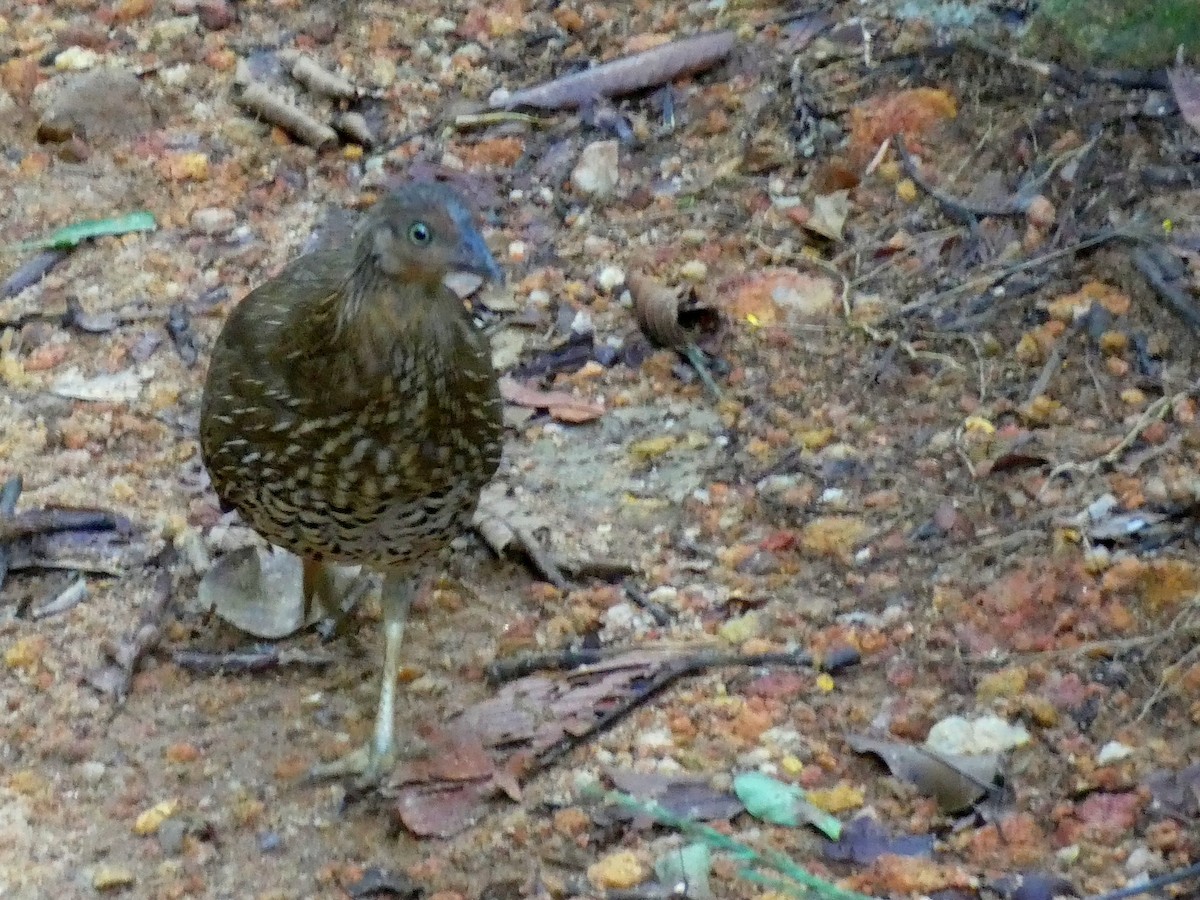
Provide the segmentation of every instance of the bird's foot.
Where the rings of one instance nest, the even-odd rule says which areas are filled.
[[[370,741],[355,750],[331,762],[313,766],[309,771],[307,779],[311,782],[353,776],[354,787],[361,790],[377,786],[395,765],[397,756],[394,747],[387,748],[381,753]]]
[[[352,784],[357,793],[379,786],[401,760],[422,755],[426,751],[422,742],[414,741],[412,745],[401,748],[390,742],[381,746],[369,739],[355,750],[331,762],[314,765],[307,774],[307,781],[312,782],[353,777]]]

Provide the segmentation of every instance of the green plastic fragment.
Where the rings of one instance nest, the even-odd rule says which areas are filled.
[[[743,803],[748,813],[756,818],[773,824],[793,827],[809,823],[834,841],[840,839],[841,827],[839,820],[808,802],[804,791],[798,787],[757,772],[746,772],[735,776],[733,783],[734,792]]]
[[[81,222],[61,228],[47,236],[20,246],[20,249],[35,249],[39,250],[56,249],[65,250],[74,248],[84,241],[103,236],[113,236],[136,232],[152,231],[157,228],[157,223],[151,212],[139,211],[122,216]]]

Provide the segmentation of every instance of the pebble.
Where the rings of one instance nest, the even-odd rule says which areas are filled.
[[[680,274],[686,279],[697,282],[701,282],[705,280],[708,273],[708,269],[706,264],[699,260],[690,260],[681,267]]]
[[[718,635],[729,644],[739,645],[761,633],[761,621],[757,612],[752,611],[743,615],[729,620],[722,624],[718,630]]]
[[[100,56],[96,51],[76,46],[72,46],[58,54],[54,60],[54,67],[59,71],[81,71],[93,68],[100,61]]]
[[[101,762],[92,760],[81,763],[80,770],[81,776],[86,783],[92,784],[96,784],[103,778],[106,773],[106,765]]]
[[[1131,748],[1117,741],[1108,741],[1100,750],[1097,755],[1096,761],[1098,765],[1104,766],[1127,758],[1131,756],[1133,752]]]
[[[196,7],[199,22],[206,30],[221,30],[230,26],[234,20],[234,12],[228,0],[200,0]]]
[[[219,207],[206,207],[195,210],[191,215],[190,224],[193,230],[208,235],[220,235],[227,234],[235,227],[237,222],[235,213],[231,209]]]
[[[134,881],[134,876],[131,870],[125,866],[115,865],[101,865],[94,870],[92,876],[92,886],[99,891],[112,891],[132,885]]]
[[[160,847],[164,854],[170,856],[177,855],[182,851],[184,839],[187,832],[187,823],[181,819],[169,819],[161,824],[157,833],[157,839]]]
[[[601,289],[607,293],[611,293],[613,289],[624,284],[626,277],[624,271],[620,268],[616,266],[606,266],[600,270],[597,276],[597,284]]]
[[[273,831],[269,831],[258,834],[258,845],[261,852],[266,853],[278,853],[282,848],[282,840],[279,834]]]
[[[627,890],[634,887],[646,879],[649,873],[647,867],[632,851],[625,850],[608,855],[588,868],[586,877],[596,888],[607,889]]]
[[[582,193],[599,198],[608,197],[615,189],[619,180],[619,144],[614,140],[594,142],[586,146],[581,153],[571,177],[573,186]]]

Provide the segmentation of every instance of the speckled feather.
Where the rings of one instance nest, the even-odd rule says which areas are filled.
[[[502,434],[501,403],[489,349],[458,297],[441,282],[464,259],[494,275],[494,266],[458,197],[439,185],[413,185],[385,198],[371,212],[351,245],[298,258],[273,279],[251,292],[231,313],[215,345],[202,403],[200,436],[203,455],[217,493],[266,539],[312,560],[361,564],[376,569],[416,566],[439,553],[470,519],[481,489],[499,465]],[[405,233],[414,221],[428,222],[436,239],[427,249],[406,244]]]

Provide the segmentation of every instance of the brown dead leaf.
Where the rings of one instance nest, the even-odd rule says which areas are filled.
[[[844,225],[850,210],[849,190],[842,189],[813,197],[811,214],[803,224],[805,229],[831,241],[840,241],[843,236]]]
[[[1200,133],[1200,75],[1195,68],[1180,66],[1168,70],[1168,79],[1171,85],[1172,91],[1183,118],[1194,131]]]
[[[579,424],[594,421],[603,415],[604,407],[597,403],[576,397],[565,391],[544,391],[506,377],[499,380],[501,395],[505,401],[516,405],[534,409],[546,409],[552,418],[558,421],[571,424]]]
[[[421,837],[450,837],[469,827],[478,818],[484,801],[495,792],[493,784],[477,782],[410,785],[403,788],[395,798],[395,810],[402,824],[414,834]]]
[[[436,729],[434,733],[426,736],[427,752],[401,766],[392,779],[393,783],[404,784],[417,782],[458,781],[469,781],[489,778],[495,774],[496,767],[478,735],[461,730]]]
[[[923,793],[934,798],[943,812],[951,813],[965,809],[985,795],[999,770],[999,756],[995,754],[966,755],[937,753],[924,748],[885,739],[879,739],[864,735],[846,735],[847,744],[856,752],[874,754],[884,762],[893,776],[912,783]]]
[[[629,272],[627,281],[634,303],[635,313],[640,329],[658,345],[672,349],[681,350],[691,341],[688,334],[679,321],[679,309],[683,296],[683,287],[667,288],[641,272]]]

